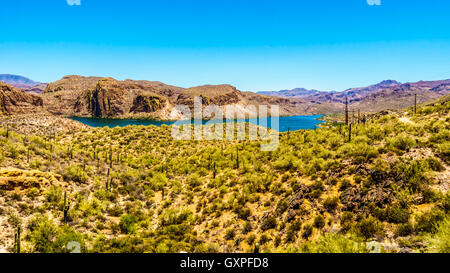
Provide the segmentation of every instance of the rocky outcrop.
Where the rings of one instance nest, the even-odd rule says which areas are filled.
[[[38,96],[24,92],[6,83],[0,82],[0,114],[6,115],[17,114],[23,114],[41,112],[43,104],[43,100]]]
[[[61,176],[52,173],[36,171],[32,171],[13,169],[5,169],[0,171],[0,190],[9,191],[20,191],[27,190],[32,188],[43,189],[48,187],[52,185],[61,185],[63,180]]]
[[[166,103],[166,100],[156,96],[147,95],[139,95],[134,99],[132,109],[131,107],[130,112],[135,113],[152,113],[157,111],[163,109]]]
[[[157,82],[135,81],[128,80],[124,81],[120,81],[110,78],[89,77],[75,76],[66,76],[62,80],[49,84],[43,95],[44,105],[49,112],[57,115],[91,117],[110,117],[119,118],[138,117],[157,118],[164,113],[160,113],[168,104],[169,99],[161,94],[172,95],[178,92],[178,88],[172,88]]]
[[[139,84],[128,82],[121,82],[108,77],[99,81],[95,89],[95,90],[88,92],[88,106],[92,116],[99,117],[114,117],[140,113],[152,114],[164,108],[167,100],[163,98]]]

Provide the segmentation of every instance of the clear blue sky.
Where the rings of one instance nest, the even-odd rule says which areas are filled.
[[[38,81],[49,82],[68,74],[110,76],[119,79],[135,79],[158,80],[170,84],[187,87],[205,84],[229,83],[243,90],[257,91],[286,89],[301,87],[325,90],[338,90],[371,84],[386,79],[404,81],[433,80],[450,78],[450,0],[381,0],[381,6],[368,5],[366,0],[201,0],[126,0],[81,0],[81,6],[69,6],[66,0],[3,0],[1,4],[0,73],[20,74]]]

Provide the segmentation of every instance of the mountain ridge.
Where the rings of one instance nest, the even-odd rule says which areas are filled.
[[[45,83],[37,82],[26,77],[18,75],[10,74],[0,74],[0,81],[1,81],[10,85],[14,87],[22,90],[28,93],[39,94],[43,92],[47,86],[47,84]]]
[[[212,104],[220,106],[224,111],[226,107],[233,107],[237,113],[253,117],[257,117],[257,112],[246,109],[250,105],[260,104],[269,105],[280,105],[280,115],[306,114],[307,102],[300,100],[290,100],[283,98],[276,98],[238,90],[236,87],[227,84],[219,85],[206,85],[187,88],[177,87],[154,81],[130,80],[120,81],[112,78],[90,77],[71,75],[64,77],[60,80],[49,84],[41,96],[44,101],[44,105],[47,111],[55,115],[93,117],[126,118],[145,118],[169,120],[174,120],[182,117],[182,113],[178,111],[173,111],[177,105],[185,105],[192,109],[194,104],[194,97],[202,96],[204,106]]]
[[[13,86],[17,88],[26,88],[36,86],[42,83],[38,82],[37,82],[23,76],[11,74],[0,74],[0,81],[4,82]]]
[[[376,84],[363,87],[351,88],[338,92],[329,92],[325,91],[307,90],[310,92],[305,92],[300,88],[286,91],[270,92],[267,94],[270,96],[276,96],[300,99],[313,103],[322,104],[344,104],[347,98],[350,105],[356,108],[359,108],[364,111],[377,111],[389,109],[399,109],[414,104],[414,96],[417,95],[418,102],[423,102],[431,100],[450,93],[450,80],[426,81],[422,81],[405,83],[401,83],[394,80],[386,80]],[[295,90],[301,90],[296,93]]]
[[[231,107],[236,113],[250,117],[257,117],[258,111],[247,107],[251,105],[279,105],[281,115],[287,116],[292,115],[331,114],[342,113],[347,98],[351,111],[358,109],[364,112],[373,112],[399,109],[413,105],[416,94],[418,103],[429,101],[450,93],[450,80],[430,81],[421,81],[413,83],[401,83],[394,80],[386,80],[376,84],[364,87],[350,88],[341,92],[312,90],[301,88],[276,92],[244,92],[229,84],[213,85],[205,85],[186,88],[168,85],[158,81],[136,80],[127,79],[122,81],[109,77],[68,75],[55,82],[19,89],[26,93],[36,95],[41,101],[39,111],[61,116],[99,117],[106,118],[135,118],[169,120],[176,120],[183,117],[181,112],[175,108],[179,105],[186,105],[193,111],[194,97],[201,97],[204,106],[213,104],[219,106],[223,112]],[[34,100],[21,94],[15,98],[24,97],[26,104]],[[17,76],[16,83],[27,81],[25,77]],[[212,114],[204,118],[213,118]]]

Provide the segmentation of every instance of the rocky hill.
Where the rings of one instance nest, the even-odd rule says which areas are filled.
[[[87,77],[71,75],[49,84],[40,84],[19,76],[9,76],[8,80],[23,86],[21,90],[34,95],[38,94],[40,99],[37,108],[32,108],[31,113],[41,111],[61,116],[99,117],[120,118],[146,118],[166,120],[180,119],[183,114],[179,111],[172,111],[176,105],[187,105],[192,111],[195,97],[201,97],[204,107],[213,104],[220,106],[224,112],[229,106],[237,113],[252,117],[256,116],[258,112],[247,107],[253,105],[279,105],[281,115],[335,114],[343,112],[345,99],[348,98],[351,111],[359,109],[363,112],[374,112],[391,109],[399,109],[411,106],[414,102],[414,95],[417,94],[417,103],[429,101],[450,93],[450,80],[409,83],[402,84],[396,81],[390,80],[366,87],[352,88],[342,92],[326,92],[314,90],[298,89],[275,92],[264,92],[260,94],[249,92],[243,92],[230,85],[207,85],[188,88],[177,87],[154,81],[118,80],[112,78],[94,77]],[[30,100],[36,102],[37,96],[25,96],[21,92],[10,106],[11,107],[21,102],[20,95],[25,99],[23,103],[29,107],[35,103],[29,104]],[[39,85],[29,86],[34,83]]]
[[[0,81],[0,115],[22,114],[29,113],[34,113],[42,111],[43,101],[41,97],[31,94],[27,93],[8,84]]]
[[[247,92],[242,92],[229,85],[207,85],[184,89],[180,87],[167,85],[160,82],[126,80],[120,81],[110,78],[74,76],[66,76],[60,80],[49,84],[42,95],[45,109],[52,114],[69,116],[128,118],[178,119],[182,114],[177,112],[172,113],[173,108],[177,105],[185,105],[192,108],[196,97],[202,97],[204,106],[212,104],[219,105],[223,110],[229,106],[234,107],[237,112],[245,113],[251,116],[256,116],[255,112],[244,111],[247,106],[264,104],[269,105],[280,105],[280,115],[307,114],[306,110],[310,104],[302,100],[290,100],[283,98],[275,98]]]

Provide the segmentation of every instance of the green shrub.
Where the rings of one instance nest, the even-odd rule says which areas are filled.
[[[126,234],[131,234],[135,232],[136,230],[136,223],[138,222],[137,218],[133,215],[125,214],[124,216],[123,214],[120,218],[119,226],[121,231]]]
[[[85,171],[84,171],[82,166],[76,165],[71,165],[67,167],[66,166],[65,172],[63,175],[65,179],[65,180],[72,181],[80,183],[84,183],[88,180],[88,176]]]
[[[82,235],[76,232],[71,228],[66,226],[62,227],[58,227],[46,216],[34,216],[28,224],[28,228],[30,232],[29,236],[34,252],[45,253],[60,253],[73,251],[73,249],[68,249],[68,242],[75,242],[79,244],[82,252],[85,247],[84,244],[84,239]]]
[[[339,198],[335,196],[333,197],[328,197],[323,201],[323,205],[328,212],[333,212],[337,207],[339,203]]]
[[[321,215],[317,215],[314,219],[314,224],[313,222],[314,227],[316,227],[318,229],[322,229],[325,225],[325,218]]]
[[[307,243],[303,246],[303,252],[314,253],[366,253],[368,252],[365,244],[362,240],[355,237],[347,237],[343,235],[339,234],[332,234],[328,233],[321,236],[315,240]]]
[[[417,231],[422,232],[433,233],[437,231],[437,224],[444,219],[444,214],[442,211],[438,210],[431,210],[433,211],[429,211],[425,212],[417,217],[416,222],[417,222],[416,229]]]
[[[224,235],[225,240],[232,240],[234,239],[236,234],[235,233],[235,229],[233,228],[228,229],[225,233],[225,237]]]
[[[189,221],[192,216],[192,212],[190,210],[186,209],[169,209],[165,211],[163,215],[161,215],[161,226],[179,225],[187,221]]]
[[[276,228],[277,224],[277,220],[275,216],[269,216],[265,218],[261,225],[261,228],[263,231]]]
[[[246,221],[243,227],[242,233],[245,234],[249,233],[249,231],[250,233],[252,229],[252,225],[251,223],[247,221],[247,223]]]
[[[430,252],[439,253],[450,253],[450,218],[448,217],[439,223],[437,225],[436,233],[432,235],[429,241],[430,241],[428,248]]]
[[[415,146],[416,142],[414,139],[409,136],[405,134],[403,135],[397,136],[390,139],[388,142],[390,146],[395,148],[401,151],[407,151],[414,146]]]
[[[441,144],[437,145],[437,149],[441,157],[445,162],[450,163],[450,142],[448,141]]]
[[[344,211],[341,216],[341,220],[340,223],[341,227],[345,233],[345,231],[349,231],[352,227],[354,222],[354,215],[353,213],[348,211]]]
[[[405,209],[394,206],[390,207],[389,206],[386,210],[386,218],[388,222],[393,223],[404,223],[408,222],[410,215],[410,213]]]
[[[413,234],[415,230],[413,224],[412,224],[409,222],[402,224],[397,227],[397,228],[396,234],[399,236],[407,236]]]
[[[383,226],[381,222],[375,218],[373,217],[368,217],[359,222],[356,226],[359,233],[359,234],[365,238],[369,239],[379,235],[382,235],[384,232]]]
[[[444,166],[442,164],[438,159],[434,158],[427,158],[426,161],[430,169],[434,171],[440,172],[445,170]]]
[[[312,234],[314,229],[313,225],[309,224],[305,225],[304,225],[303,229],[302,236],[304,239],[308,239]]]

